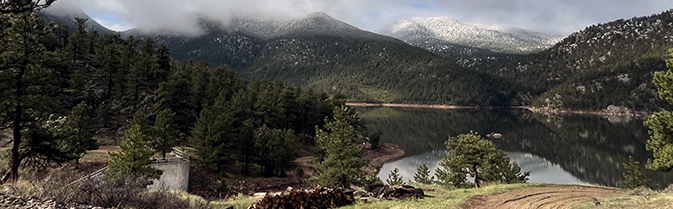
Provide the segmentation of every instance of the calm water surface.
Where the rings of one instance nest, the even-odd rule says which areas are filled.
[[[359,108],[360,116],[366,120],[371,131],[380,128],[384,131],[383,141],[399,145],[407,152],[404,157],[384,164],[378,177],[385,180],[390,172],[396,167],[400,169],[400,173],[406,181],[411,180],[419,165],[426,164],[433,172],[447,152],[443,144],[449,137],[475,130],[483,136],[489,133],[501,133],[503,137],[499,139],[491,139],[498,148],[509,153],[511,160],[519,164],[523,171],[531,171],[530,182],[541,183],[585,183],[615,186],[623,179],[623,163],[628,161],[628,156],[632,156],[643,165],[651,155],[644,147],[648,138],[647,127],[643,126],[643,120],[622,118],[608,118],[597,116],[563,115],[549,115],[535,114],[525,110],[449,110],[398,108]],[[645,170],[645,175],[660,185],[667,185],[673,182],[673,172],[665,173]]]

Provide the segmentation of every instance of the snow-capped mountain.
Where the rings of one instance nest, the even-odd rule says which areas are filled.
[[[454,44],[473,48],[489,50],[493,52],[504,53],[517,53],[517,54],[537,52],[549,48],[564,38],[562,36],[546,34],[517,28],[511,28],[491,27],[471,25],[463,23],[451,18],[445,17],[413,17],[406,19],[398,20],[390,27],[387,33],[392,36],[413,45],[428,49],[434,52],[442,51],[442,47],[437,48],[438,45]],[[449,51],[451,47],[445,47]]]
[[[48,21],[52,21],[64,24],[70,26],[76,25],[76,21],[75,18],[81,18],[89,20],[85,24],[87,30],[97,31],[102,34],[113,32],[109,29],[96,22],[81,9],[75,5],[69,0],[61,0],[56,3],[40,12],[40,15]],[[69,29],[74,30],[74,26]]]
[[[224,29],[229,31],[244,32],[248,34],[267,39],[290,35],[336,35],[350,37],[377,39],[395,40],[396,39],[383,36],[362,30],[356,27],[336,19],[323,12],[316,12],[302,18],[294,19],[278,20],[264,19],[256,17],[238,16],[231,19],[228,23],[224,24]]]

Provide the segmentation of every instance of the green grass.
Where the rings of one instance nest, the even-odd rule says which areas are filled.
[[[593,201],[583,201],[574,205],[573,208],[580,209],[606,208],[627,209],[645,208],[652,209],[656,209],[673,208],[673,191],[663,192],[642,188],[639,188],[629,191],[628,195],[599,199],[600,204],[596,205]]]
[[[211,202],[211,205],[213,209],[218,209],[225,208],[228,206],[232,206],[236,209],[246,209],[251,205],[253,204],[254,200],[254,198],[250,197],[247,198],[233,199],[226,201],[215,201]]]
[[[393,102],[403,96],[399,93],[393,90],[379,89],[381,88],[363,86],[357,89],[364,93],[367,97],[373,100],[381,102],[388,103]]]
[[[398,117],[402,115],[403,114],[399,111],[393,108],[387,107],[379,107],[377,108],[358,108],[358,112],[360,112],[360,114],[361,118],[369,120],[371,119],[390,118]]]

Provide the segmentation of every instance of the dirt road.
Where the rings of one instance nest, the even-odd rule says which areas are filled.
[[[489,196],[478,195],[470,198],[462,206],[462,208],[469,209],[490,209],[494,208],[521,209],[537,208],[544,209],[571,208],[577,202],[586,200],[598,202],[600,198],[624,195],[625,191],[614,189],[583,186],[566,186],[562,187],[554,186],[548,187],[538,187],[527,189],[512,191],[506,193]]]

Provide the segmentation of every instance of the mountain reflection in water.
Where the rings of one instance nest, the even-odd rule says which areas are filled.
[[[398,167],[402,176],[407,180],[412,179],[418,166],[426,164],[433,173],[439,162],[447,154],[443,143],[451,136],[476,131],[485,137],[487,133],[502,133],[502,138],[492,140],[499,149],[509,153],[512,160],[520,165],[523,171],[531,171],[530,182],[551,183],[586,183],[610,186],[618,186],[618,182],[622,180],[624,171],[622,164],[628,160],[628,156],[632,156],[643,165],[652,154],[644,149],[649,136],[642,120],[635,119],[623,120],[608,119],[598,116],[566,115],[549,115],[535,114],[525,110],[516,109],[498,110],[452,110],[397,108],[357,108],[366,121],[370,130],[384,129],[383,141],[400,145],[407,153],[403,158],[384,164],[378,177],[385,180],[392,169]],[[673,172],[666,173],[644,170],[645,175],[661,186],[665,186],[673,182]]]

